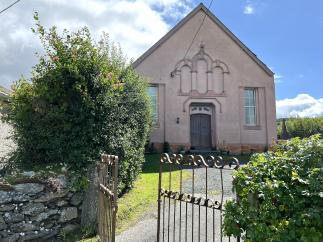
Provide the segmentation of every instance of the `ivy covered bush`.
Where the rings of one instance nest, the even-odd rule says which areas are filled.
[[[315,135],[305,139],[295,138],[287,142],[278,144],[272,152],[254,155],[250,163],[244,166],[234,174],[234,187],[239,198],[239,201],[228,201],[225,206],[224,226],[224,230],[227,235],[242,236],[248,241],[256,242],[260,241],[265,242],[295,242],[299,241],[310,242],[316,242],[323,241],[323,141],[319,135]]]
[[[120,190],[129,188],[140,170],[144,157],[144,147],[150,127],[150,106],[146,82],[138,76],[127,61],[119,46],[110,42],[108,36],[104,34],[101,40],[97,43],[92,39],[87,28],[71,33],[65,30],[60,34],[54,26],[47,31],[39,22],[37,14],[35,14],[36,28],[32,31],[39,35],[45,54],[39,56],[39,62],[33,69],[30,81],[23,78],[16,82],[11,97],[11,104],[8,114],[3,118],[15,128],[13,137],[18,146],[12,157],[15,163],[21,165],[29,165],[45,163],[65,163],[72,169],[81,171],[100,159],[100,154],[104,152],[118,155],[120,159]]]

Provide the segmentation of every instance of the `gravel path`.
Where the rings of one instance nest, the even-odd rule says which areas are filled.
[[[185,237],[187,233],[187,241],[192,241],[192,227],[194,232],[193,240],[196,241],[220,241],[220,212],[217,210],[214,211],[214,225],[213,222],[213,209],[206,209],[197,205],[188,204],[187,209],[187,219],[185,216],[186,203],[182,202],[181,207],[182,214],[180,217],[180,203],[177,201],[175,206],[173,200],[170,201],[170,205],[167,197],[165,203],[164,232],[163,229],[163,217],[161,217],[161,242],[164,235],[165,241],[185,241]],[[157,221],[157,207],[155,210],[147,214],[144,219],[131,228],[118,235],[116,239],[117,242],[151,242],[156,241]],[[208,169],[208,173],[207,177],[208,181],[208,197],[220,201],[221,199],[221,175],[219,170],[215,169]],[[195,195],[204,197],[206,192],[205,187],[206,181],[205,168],[195,169],[194,181]],[[235,196],[232,192],[232,171],[228,170],[223,170],[223,197],[224,201]],[[191,179],[183,183],[183,192],[192,193],[191,189],[192,185],[192,179]],[[169,222],[168,221],[168,209],[170,209],[170,213]],[[179,232],[179,226],[181,226],[181,236]],[[187,220],[187,228],[185,230],[185,224]],[[226,237],[223,241],[230,241]],[[200,227],[199,224],[199,212],[200,214]],[[176,227],[174,231],[174,219]],[[169,223],[169,232],[167,229]],[[200,234],[200,239],[197,235]]]

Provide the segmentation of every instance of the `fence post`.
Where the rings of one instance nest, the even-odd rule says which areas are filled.
[[[101,242],[115,242],[116,225],[117,205],[117,201],[118,195],[117,191],[118,183],[118,157],[116,156],[103,154],[101,157],[101,161],[98,166],[99,180],[99,185],[98,214],[98,232],[99,238]]]
[[[161,190],[162,174],[162,158],[160,158],[159,170],[159,174],[158,189],[158,201],[157,199],[158,205],[158,209],[157,226],[157,242],[161,241],[160,240],[160,214],[161,210],[160,212],[161,206]]]

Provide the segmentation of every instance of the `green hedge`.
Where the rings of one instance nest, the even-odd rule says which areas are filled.
[[[291,140],[280,144],[275,147],[273,152],[254,155],[250,162],[234,174],[234,186],[240,201],[230,201],[225,204],[224,230],[227,235],[244,236],[246,241],[258,242],[274,242],[323,241],[323,141],[318,134],[309,138],[303,139],[295,138]],[[243,234],[247,231],[247,237]]]
[[[299,137],[303,138],[308,137],[315,134],[319,134],[323,135],[323,116],[319,116],[321,117],[305,118],[290,118],[286,119],[286,124],[287,132],[289,137]],[[282,138],[282,120],[278,120],[277,123],[277,128],[278,138]]]
[[[36,13],[37,28],[33,31],[39,35],[44,48],[45,55],[39,57],[39,62],[33,69],[31,80],[22,79],[17,82],[11,95],[11,104],[9,113],[3,118],[14,126],[14,138],[18,146],[12,157],[15,163],[21,165],[29,165],[43,163],[65,163],[71,169],[80,170],[80,174],[88,165],[98,161],[102,152],[119,155],[121,161],[120,168],[120,191],[129,188],[141,169],[141,165],[144,160],[144,147],[150,127],[150,106],[146,82],[136,74],[118,46],[109,42],[108,36],[104,35],[98,44],[93,41],[87,28],[83,28],[75,33],[65,31],[60,35],[54,26],[47,32],[40,24]]]

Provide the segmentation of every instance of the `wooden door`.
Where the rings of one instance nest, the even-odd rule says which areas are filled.
[[[211,147],[211,116],[206,114],[192,114],[190,120],[190,125],[191,143],[191,147],[194,149],[210,149]]]

